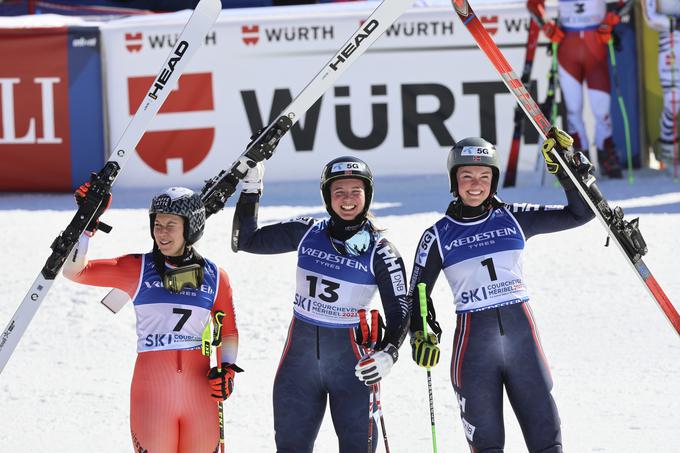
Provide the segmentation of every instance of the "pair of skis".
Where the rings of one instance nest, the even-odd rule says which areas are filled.
[[[382,2],[332,58],[287,107],[283,110],[278,118],[257,134],[246,149],[230,167],[206,182],[201,195],[206,208],[206,215],[210,216],[223,208],[228,198],[235,192],[238,182],[245,177],[248,170],[258,162],[271,158],[280,140],[285,134],[323,94],[353,62],[357,60],[376,39],[412,4],[414,0],[384,0]]]
[[[594,177],[588,172],[583,170],[583,166],[590,166],[589,162],[575,162],[573,158],[573,150],[562,150],[552,149],[553,157],[568,174],[583,198],[607,231],[609,237],[616,245],[674,329],[680,336],[680,316],[641,257],[648,251],[638,227],[638,219],[625,221],[621,207],[612,208],[598,188]],[[537,130],[545,139],[549,136],[551,124],[528,92],[470,6],[468,0],[452,0],[456,12],[480,48],[488,58]]]
[[[189,60],[198,49],[219,15],[222,3],[218,0],[201,0],[198,4],[140,106],[128,125],[103,169],[92,177],[91,186],[84,202],[64,231],[51,244],[52,253],[0,337],[0,374],[4,368],[37,310],[47,294],[70,252],[110,191],[116,179],[150,123],[181,75]],[[229,168],[208,181],[202,190],[202,196],[208,217],[221,210],[229,197],[233,194],[238,183],[245,175],[249,167],[272,156],[280,139],[324,93],[415,0],[384,0],[360,26],[357,30],[275,121],[259,132],[247,148]],[[107,306],[115,312],[127,298],[115,299],[120,293],[114,290],[108,298]]]
[[[91,187],[84,201],[66,228],[51,244],[52,252],[0,337],[0,374],[4,368],[75,244],[100,207],[147,127],[169,94],[170,88],[175,85],[186,65],[218,17],[221,7],[219,0],[201,0],[178,39],[165,63],[102,170],[93,176]],[[309,108],[370,45],[412,4],[414,0],[384,0],[276,120],[259,133],[229,169],[222,172],[207,182],[201,193],[207,214],[211,215],[222,209],[251,165],[271,157],[279,141]],[[593,178],[585,179],[575,173],[572,164],[567,164],[564,154],[553,151],[558,162],[565,168],[583,196],[675,329],[680,335],[680,317],[675,309],[641,258],[647,250],[635,221],[626,221],[620,208],[612,209],[597,188]],[[473,11],[467,0],[451,0],[457,13],[480,47],[490,60],[535,126],[545,137],[549,132],[550,124],[518,78]]]

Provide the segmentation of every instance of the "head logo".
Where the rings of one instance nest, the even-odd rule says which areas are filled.
[[[362,41],[368,38],[371,34],[380,24],[376,19],[372,19],[370,22],[363,24],[361,30],[355,34],[336,56],[336,60],[328,65],[333,71],[337,71],[340,65],[346,61],[361,44]]]
[[[256,45],[259,41],[259,25],[244,25],[241,27],[242,33],[242,40],[245,45]]]
[[[494,36],[498,30],[498,23],[499,19],[498,16],[489,16],[491,17],[484,16],[480,17],[481,22],[490,35]]]
[[[142,49],[143,37],[142,33],[141,32],[137,33],[125,33],[125,46],[128,52],[138,52]]]

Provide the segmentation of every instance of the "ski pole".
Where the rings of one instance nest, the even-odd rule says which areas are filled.
[[[556,42],[551,42],[551,66],[548,75],[548,82],[545,101],[541,104],[541,108],[546,116],[549,115],[552,126],[556,125],[558,112],[558,101],[556,100],[556,96],[558,73],[558,64],[557,53],[559,44]],[[540,172],[541,177],[540,182],[542,187],[545,183],[545,171],[542,170],[544,161],[539,153],[535,163],[535,172]],[[518,108],[521,108],[518,103]]]
[[[216,311],[214,316],[215,322],[215,327],[213,333],[213,339],[212,344],[216,350],[216,357],[218,373],[221,373],[222,369],[221,367],[222,361],[221,357],[222,341],[222,333],[223,319],[225,315],[223,311]],[[224,422],[223,402],[221,400],[218,404],[219,441],[220,449],[220,453],[225,453]]]
[[[379,383],[372,386],[373,398],[376,405],[380,421],[386,453],[390,453],[390,451],[381,404],[380,399],[380,394]],[[380,335],[381,327],[380,312],[376,309],[371,309],[371,329],[370,334],[372,349],[374,350],[378,343]]]
[[[524,121],[525,115],[521,107],[516,106],[514,113],[514,127],[509,155],[505,175],[503,182],[503,187],[511,187],[516,185],[517,171],[521,141],[523,132]],[[528,89],[531,79],[531,73],[540,30],[538,22],[532,19],[530,25],[527,37],[525,60],[521,81]]]
[[[374,351],[381,338],[381,333],[383,326],[379,311],[375,309],[371,310],[371,322],[370,327],[367,320],[365,309],[360,309],[358,312],[360,322],[358,328],[357,343],[361,346],[365,347],[369,353]],[[372,445],[373,423],[376,422],[375,417],[376,411],[379,418],[382,430],[386,453],[390,453],[388,440],[380,398],[379,383],[371,385],[371,390],[369,394],[369,436],[368,440],[369,452],[372,452]]]
[[[428,385],[429,405],[431,426],[432,436],[433,452],[437,453],[436,434],[432,387],[430,366],[426,368]],[[424,338],[427,338],[427,306],[426,283],[419,283],[417,286],[418,290],[420,309],[423,325],[423,334]]]
[[[559,72],[558,71],[558,56],[559,42],[551,42],[551,52],[552,50],[551,61],[550,80],[547,95],[550,101],[550,120],[552,125],[555,126],[557,122],[558,112],[558,101],[557,96]],[[541,174],[541,185],[545,185],[545,177],[546,173],[544,170]],[[559,186],[559,182],[555,181],[555,185]],[[540,154],[537,160],[537,162],[540,162]]]
[[[370,347],[370,344],[367,345],[370,341],[371,332],[370,332],[368,323],[366,317],[366,313],[365,309],[358,310],[359,322],[359,328],[361,335],[361,340],[363,344],[360,343],[361,346]],[[373,391],[373,386],[371,386],[371,392],[369,392],[369,415],[368,438],[368,453],[373,453],[372,443],[374,419],[373,418],[373,410],[375,393]]]
[[[674,33],[676,27],[675,16],[670,16],[670,54],[671,76],[671,107],[673,123],[673,152],[674,174],[674,181],[678,183],[678,145],[677,122],[676,93],[676,76],[675,78],[676,67]]]
[[[634,184],[634,179],[632,167],[632,154],[628,116],[621,91],[615,54],[613,43],[613,38],[610,38],[607,44],[611,63],[616,94],[618,99],[618,103],[621,113],[624,125],[624,128],[626,144],[628,180],[629,184]]]

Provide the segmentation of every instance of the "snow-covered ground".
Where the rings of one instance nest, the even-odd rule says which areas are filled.
[[[525,253],[525,271],[541,336],[555,382],[554,395],[560,411],[566,452],[680,452],[680,340],[617,250],[604,247],[605,235],[597,220],[579,229],[532,238]],[[118,453],[131,450],[128,422],[130,380],[135,356],[134,312],[129,305],[115,316],[98,303],[107,290],[77,285],[59,277],[0,378],[0,451],[16,453],[40,451]],[[233,200],[225,211],[211,218],[198,250],[226,269],[232,280],[241,339],[238,364],[247,371],[237,377],[235,395],[225,404],[228,451],[274,452],[271,394],[272,384],[293,307],[295,255],[261,256],[231,253],[229,246]],[[48,256],[51,240],[74,214],[70,195],[0,194],[0,248],[1,252],[0,325],[3,329]],[[638,216],[650,250],[645,260],[674,304],[680,307],[680,184],[652,172],[640,172],[633,186],[623,181],[601,182],[604,194],[625,208],[629,218]],[[378,180],[374,212],[406,259],[409,270],[420,233],[440,216],[448,201],[445,177]],[[407,343],[400,359],[383,385],[382,400],[391,451],[406,453],[432,451],[425,371],[412,364]],[[440,278],[433,295],[444,331],[442,362],[432,371],[439,451],[468,451],[448,373],[454,325],[453,305],[445,279]],[[108,257],[151,249],[146,208],[151,193],[114,193],[114,204],[104,219],[115,227],[111,234],[97,234],[90,247],[90,258]],[[302,214],[322,215],[317,184],[313,182],[297,184],[267,184],[260,214],[262,224]],[[505,201],[563,202],[562,192],[550,185],[543,188],[529,187],[501,191]],[[510,407],[506,402],[506,452],[526,452],[521,434]],[[337,452],[337,443],[328,414],[317,440],[316,452]]]

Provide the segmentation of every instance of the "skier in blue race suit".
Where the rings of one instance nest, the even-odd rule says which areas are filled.
[[[526,203],[505,204],[496,197],[500,168],[494,145],[481,138],[467,138],[460,141],[451,149],[447,163],[451,191],[454,198],[443,217],[424,232],[417,247],[408,296],[417,295],[416,285],[423,282],[427,285],[428,303],[428,322],[435,333],[425,336],[417,302],[413,302],[411,329],[412,358],[421,366],[435,366],[439,358],[438,340],[441,333],[429,295],[442,269],[452,290],[457,316],[450,373],[467,439],[472,452],[503,453],[505,439],[502,408],[504,387],[521,428],[529,453],[562,453],[560,423],[556,405],[551,395],[552,379],[529,303],[529,294],[524,280],[521,261],[526,241],[534,235],[569,229],[587,223],[594,215],[580,195],[564,170],[552,164],[565,191],[568,206],[543,206]],[[571,137],[555,128],[543,147],[544,155],[555,146],[555,139],[563,148],[571,145]],[[592,171],[592,166],[581,153],[576,153],[583,176]]]
[[[297,251],[296,293],[293,298],[293,316],[275,380],[273,392],[275,439],[278,453],[311,453],[329,400],[331,414],[341,453],[366,452],[369,433],[369,394],[371,387],[387,375],[397,358],[397,352],[407,333],[410,309],[406,299],[406,277],[403,261],[394,245],[386,239],[373,222],[369,209],[373,194],[373,176],[365,162],[353,157],[341,157],[331,161],[324,167],[321,178],[321,194],[331,219],[298,218],[258,228],[257,217],[259,199],[262,192],[262,163],[250,169],[243,182],[241,195],[235,210],[232,248],[262,255]],[[366,351],[355,342],[354,329],[358,324],[358,309],[368,309],[377,289],[386,320],[385,335],[372,352]],[[372,426],[372,445],[375,452],[377,427]]]

